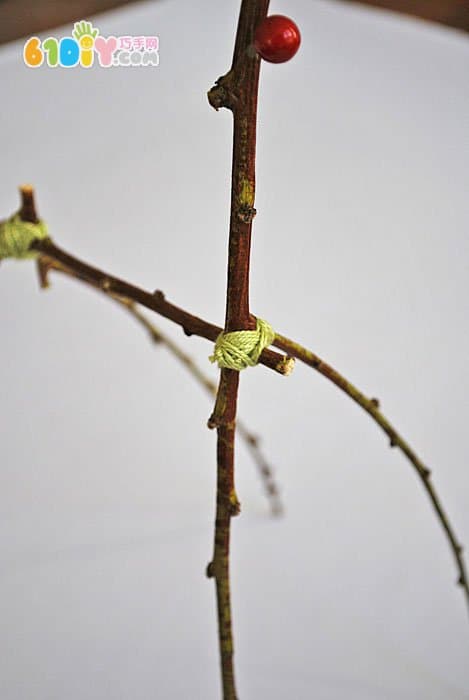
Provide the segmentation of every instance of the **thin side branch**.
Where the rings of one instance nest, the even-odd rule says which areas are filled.
[[[133,302],[111,295],[113,299],[127,310],[147,331],[152,341],[156,344],[163,344],[167,350],[183,364],[192,376],[211,396],[216,397],[217,391],[217,386],[212,380],[182,348],[158,328],[137,308]],[[278,487],[271,467],[260,446],[259,438],[247,428],[247,426],[237,417],[236,426],[236,431],[243,441],[257,467],[260,478],[263,484],[266,496],[270,503],[271,511],[274,516],[280,516],[284,511]]]
[[[458,583],[463,589],[467,603],[469,608],[469,590],[468,579],[463,554],[463,548],[457,538],[431,480],[431,471],[421,460],[416,453],[397,431],[380,410],[379,401],[375,398],[368,398],[343,376],[314,353],[295,342],[277,333],[274,343],[275,346],[316,370],[339,388],[368,413],[389,438],[391,447],[398,447],[414,468],[430,500],[437,517],[445,533],[458,570]]]
[[[156,345],[162,345],[183,364],[192,376],[211,396],[216,397],[217,387],[215,383],[180,346],[153,324],[140,310],[132,300],[114,294],[103,288],[93,287],[113,300],[123,308],[147,331],[150,338]],[[259,438],[246,427],[241,421],[237,420],[236,429],[257,467],[260,478],[273,515],[278,516],[282,514],[284,509],[282,503],[279,490],[271,467],[260,446]],[[68,277],[73,277],[72,273],[66,268],[46,256],[40,255],[37,260],[40,286],[45,289],[49,287],[48,275],[50,271],[58,272]]]

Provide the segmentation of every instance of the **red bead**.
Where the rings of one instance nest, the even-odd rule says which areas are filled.
[[[256,29],[254,37],[254,45],[258,54],[267,61],[274,63],[281,63],[290,60],[297,52],[301,42],[301,36],[297,25],[288,17],[281,15],[272,15],[265,18]]]

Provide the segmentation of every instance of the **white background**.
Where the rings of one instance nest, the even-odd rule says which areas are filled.
[[[152,347],[138,326],[110,301],[75,282],[54,276],[51,291],[39,292],[33,264],[6,261],[0,266],[0,695],[3,700],[214,700],[220,697],[214,589],[203,573],[211,554],[215,484],[215,435],[205,428],[212,403],[165,350]],[[331,3],[296,0],[272,3],[271,11],[289,13],[304,35],[301,51],[290,64],[262,66],[259,119],[257,208],[252,255],[252,311],[312,348],[373,397],[426,461],[460,539],[469,546],[468,393],[469,389],[468,82],[469,45],[464,34],[388,14]],[[240,414],[262,438],[282,487],[286,516],[272,521],[253,465],[242,446],[238,449],[237,485],[244,512],[233,524],[233,605],[239,694],[241,699],[350,700],[452,700],[469,698],[469,629],[464,600],[444,535],[410,466],[358,407],[314,371],[298,366],[288,380],[259,367],[241,377]],[[239,2],[174,0],[133,6],[95,19],[102,35],[160,35],[159,68],[27,69],[21,62],[22,41],[0,50],[1,215],[8,216],[18,205],[16,185],[30,181],[36,186],[39,209],[56,241],[66,249],[148,289],[163,289],[170,300],[214,322],[223,323],[231,146],[231,116],[209,108],[205,93],[230,64]],[[208,360],[210,345],[154,318],[216,377]],[[59,38],[72,32],[69,26],[50,32]]]

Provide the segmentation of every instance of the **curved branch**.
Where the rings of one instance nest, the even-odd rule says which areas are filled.
[[[458,570],[458,583],[464,590],[466,601],[469,608],[469,584],[463,554],[463,547],[458,541],[446,513],[431,481],[431,472],[410,446],[381,412],[378,400],[374,398],[368,398],[343,376],[314,353],[295,342],[277,333],[273,344],[278,348],[292,355],[305,364],[316,370],[339,388],[368,413],[389,438],[391,447],[398,447],[414,468],[431,502],[438,519],[445,533]]]

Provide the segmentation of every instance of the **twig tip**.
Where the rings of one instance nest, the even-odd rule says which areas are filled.
[[[280,361],[276,368],[278,372],[284,376],[289,376],[293,372],[295,365],[295,358],[287,356]]]

